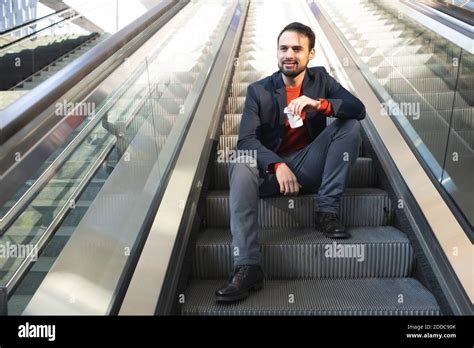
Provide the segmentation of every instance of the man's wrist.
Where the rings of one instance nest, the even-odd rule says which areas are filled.
[[[326,99],[322,98],[318,98],[319,104],[318,112],[325,116],[329,117],[333,115],[332,104]]]
[[[278,163],[274,163],[273,166],[274,171],[276,172],[279,166],[285,163],[286,162],[276,162]]]
[[[318,113],[320,109],[320,99],[318,98],[314,100],[313,107]]]

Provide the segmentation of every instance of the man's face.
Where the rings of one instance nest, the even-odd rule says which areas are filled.
[[[278,44],[278,51],[277,56],[279,69],[285,76],[293,78],[297,76],[305,70],[310,60],[314,58],[315,50],[313,49],[309,50],[309,39],[303,35],[293,31],[284,31],[280,37]]]

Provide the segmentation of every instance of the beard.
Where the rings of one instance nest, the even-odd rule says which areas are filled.
[[[279,62],[278,65],[280,72],[284,75],[290,78],[294,78],[296,77],[303,72],[306,68],[306,66],[300,66],[298,62],[294,62],[296,63],[296,68],[294,69],[286,69],[284,68],[284,64],[281,62]]]

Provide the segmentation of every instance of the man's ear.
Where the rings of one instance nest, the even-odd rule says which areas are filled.
[[[312,60],[315,56],[315,48],[312,48],[310,51],[309,56],[309,60]]]

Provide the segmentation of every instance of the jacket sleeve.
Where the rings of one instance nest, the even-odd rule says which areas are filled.
[[[259,114],[259,105],[254,85],[250,84],[247,89],[246,99],[240,125],[237,146],[237,150],[256,150],[257,158],[257,162],[260,168],[263,168],[264,171],[271,170],[268,165],[278,162],[285,162],[278,155],[266,147],[261,142],[261,122]]]
[[[331,103],[333,112],[335,117],[340,118],[356,119],[361,120],[365,118],[366,112],[364,104],[356,97],[339,84],[323,67],[327,82],[326,87],[326,99]]]

